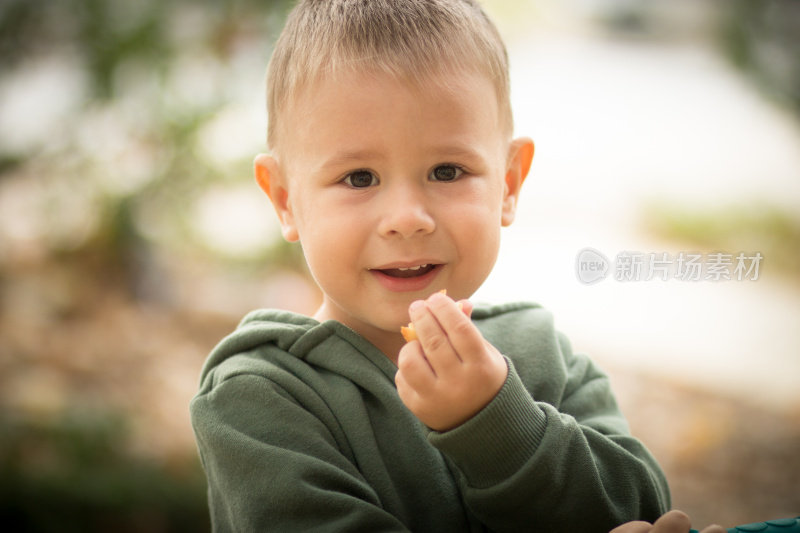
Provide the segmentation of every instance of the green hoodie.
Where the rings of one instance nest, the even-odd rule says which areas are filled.
[[[508,380],[490,404],[463,425],[443,433],[428,430],[400,401],[394,383],[395,365],[363,337],[336,321],[320,322],[294,313],[271,310],[254,311],[212,351],[203,369],[200,390],[189,406],[201,458],[208,479],[211,519],[215,531],[370,531],[464,532],[477,531],[607,532],[622,522],[637,519],[654,520],[670,507],[665,475],[642,444],[633,438],[611,392],[607,378],[587,357],[572,353],[568,340],[553,329],[551,315],[535,305],[518,304],[474,309],[472,318],[484,336],[506,356],[509,366]]]

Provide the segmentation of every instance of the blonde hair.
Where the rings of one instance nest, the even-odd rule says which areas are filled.
[[[331,76],[352,70],[384,73],[417,83],[426,83],[442,72],[468,71],[487,76],[495,86],[502,125],[509,138],[513,127],[509,97],[508,57],[504,44],[495,26],[475,0],[301,0],[292,11],[274,49],[267,73],[268,145],[272,150],[276,146],[282,111],[302,89],[323,76]]]

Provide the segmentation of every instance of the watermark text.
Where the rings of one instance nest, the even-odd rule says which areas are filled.
[[[763,255],[759,252],[740,252],[732,253],[720,252],[706,253],[682,251],[674,254],[659,252],[620,251],[611,262],[602,252],[591,248],[584,248],[577,254],[575,266],[578,279],[584,284],[593,284],[610,277],[621,282],[636,282],[656,280],[666,281],[673,280],[694,282],[705,281],[717,282],[726,281],[758,281]]]

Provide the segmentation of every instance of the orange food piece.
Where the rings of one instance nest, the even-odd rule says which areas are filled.
[[[417,339],[416,332],[412,323],[409,323],[408,326],[404,326],[400,328],[401,333],[406,342],[410,342]]]

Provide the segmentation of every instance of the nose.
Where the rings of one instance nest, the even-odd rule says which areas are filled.
[[[429,199],[425,195],[425,185],[415,183],[413,184],[395,184],[391,187],[386,188],[383,197],[382,213],[378,229],[379,233],[385,237],[402,238],[406,239],[412,237],[425,235],[433,232],[436,226]]]

